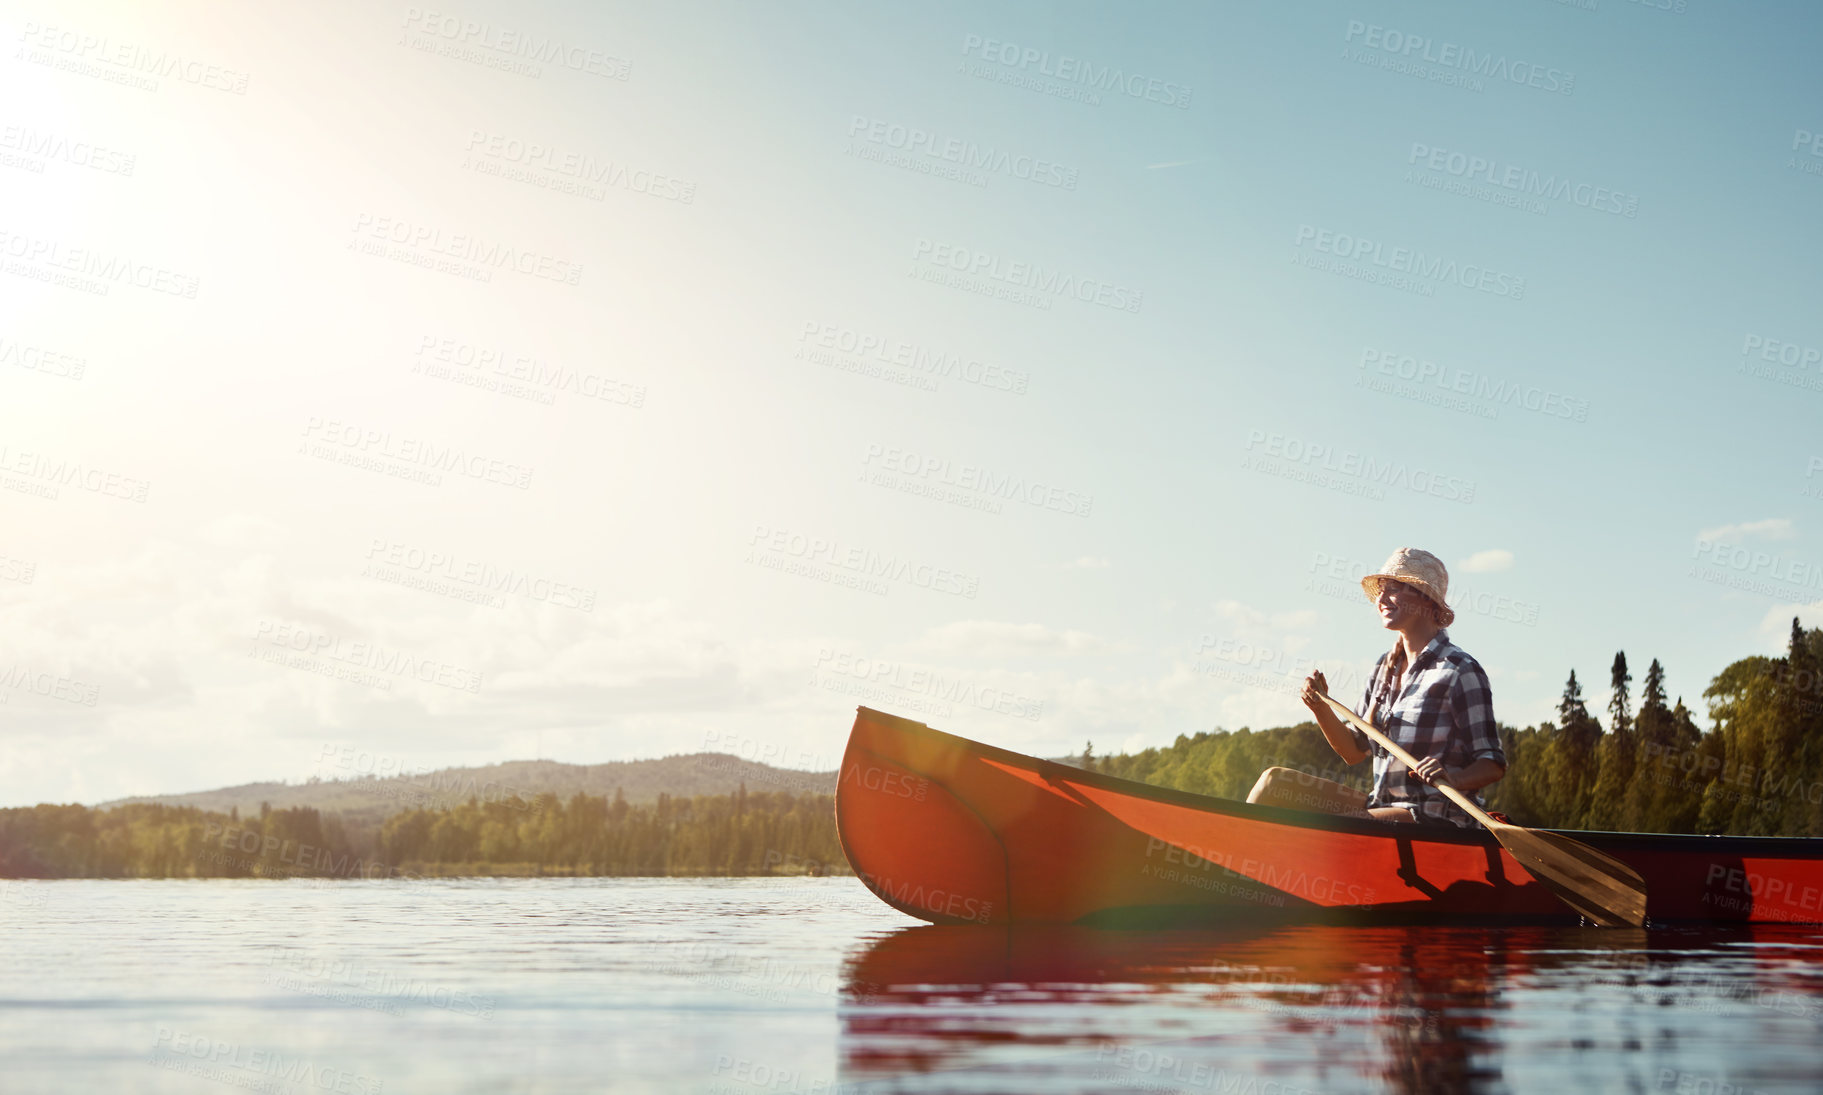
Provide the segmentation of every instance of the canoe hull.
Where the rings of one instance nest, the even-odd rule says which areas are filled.
[[[1352,819],[1248,804],[1153,787],[1002,750],[861,707],[840,769],[835,809],[843,848],[857,874],[883,902],[932,923],[1077,924],[1120,927],[1228,924],[1257,919],[1350,922],[1575,922],[1577,917],[1483,831]],[[1654,922],[1823,922],[1823,841],[1576,832],[1568,834],[1632,866],[1646,879]]]

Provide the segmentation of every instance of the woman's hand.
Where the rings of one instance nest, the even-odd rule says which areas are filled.
[[[1434,786],[1444,783],[1453,783],[1441,760],[1434,756],[1422,758],[1416,767],[1412,769],[1413,775],[1427,784]]]
[[[1311,712],[1320,716],[1327,713],[1329,709],[1317,693],[1327,693],[1328,688],[1323,674],[1319,669],[1308,676],[1300,698]]]

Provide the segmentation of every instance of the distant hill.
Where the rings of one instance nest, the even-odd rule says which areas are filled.
[[[456,806],[472,797],[485,801],[504,799],[515,794],[528,798],[549,791],[564,799],[577,792],[610,797],[619,789],[633,805],[654,803],[661,792],[675,797],[733,793],[744,783],[748,790],[835,793],[836,773],[781,769],[728,754],[702,753],[647,760],[578,765],[543,760],[510,762],[380,779],[312,780],[300,783],[264,782],[206,791],[126,798],[98,804],[98,810],[134,803],[159,803],[257,815],[263,802],[276,809],[305,806],[341,814],[346,824],[357,830],[374,830],[385,817],[404,809]]]

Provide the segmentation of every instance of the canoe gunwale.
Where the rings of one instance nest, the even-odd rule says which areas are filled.
[[[1361,819],[1244,802],[1138,782],[1019,753],[929,727],[923,723],[859,705],[856,716],[884,723],[901,732],[932,738],[999,762],[1030,771],[1052,783],[1060,779],[1128,796],[1232,816],[1242,816],[1298,828],[1425,842],[1499,848],[1498,840],[1486,829]],[[1665,853],[1711,853],[1823,860],[1823,838],[1743,836],[1539,829],[1577,839],[1604,850],[1632,850]],[[942,787],[942,781],[921,772]]]

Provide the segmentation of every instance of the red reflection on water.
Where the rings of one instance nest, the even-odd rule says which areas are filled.
[[[943,1087],[945,1072],[1025,1091],[1272,1091],[1281,1095],[1338,1088],[1424,1093],[1502,1089],[1503,1032],[1513,991],[1533,991],[1539,983],[1593,979],[1638,1005],[1710,998],[1752,984],[1764,1008],[1768,989],[1823,1010],[1817,981],[1791,973],[1791,952],[1754,944],[1753,931],[1656,933],[1617,929],[1339,928],[1322,926],[1159,932],[926,926],[887,935],[852,957],[845,970],[841,1052],[842,1083],[873,1084],[917,1076]],[[1565,1042],[1577,1049],[1576,1019],[1564,1017]],[[1815,955],[1815,932],[1806,932],[1803,952]]]

